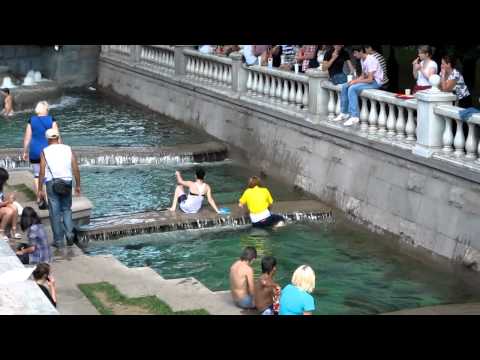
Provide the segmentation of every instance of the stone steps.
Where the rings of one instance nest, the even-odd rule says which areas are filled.
[[[91,314],[97,312],[78,288],[77,284],[99,282],[106,281],[117,287],[119,291],[128,297],[138,297],[154,295],[169,305],[174,311],[198,309],[203,308],[211,314],[241,314],[240,310],[233,303],[228,292],[214,293],[194,278],[186,278],[166,280],[152,269],[147,267],[129,268],[124,265],[114,257],[110,255],[89,256],[85,255],[74,256],[70,261],[54,262],[53,267],[54,275],[57,279],[58,299],[58,309],[61,314]]]

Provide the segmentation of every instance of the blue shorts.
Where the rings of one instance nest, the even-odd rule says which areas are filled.
[[[241,308],[246,309],[250,309],[254,308],[253,302],[253,298],[249,295],[247,295],[243,298],[235,301],[235,304]]]

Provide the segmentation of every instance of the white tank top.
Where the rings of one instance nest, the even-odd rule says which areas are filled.
[[[203,185],[197,185],[198,190],[198,194],[197,195],[193,195],[189,194],[188,195],[186,200],[179,204],[180,208],[186,213],[197,213],[200,209],[201,208],[204,196],[205,187],[205,183],[201,184]]]
[[[43,150],[45,158],[47,163],[45,167],[46,180],[47,182],[52,180],[52,172],[54,178],[60,178],[66,180],[72,180],[72,169],[71,165],[72,157],[72,152],[70,146],[62,144],[53,144],[48,146]]]

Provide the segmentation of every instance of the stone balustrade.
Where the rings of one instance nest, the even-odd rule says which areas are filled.
[[[415,142],[416,138],[417,108],[417,102],[415,99],[403,100],[396,97],[395,94],[382,90],[366,89],[361,92],[359,97],[360,115],[360,124],[359,131],[365,133],[379,137],[384,137],[401,141],[410,142]],[[340,99],[341,85],[335,85],[329,81],[322,81],[322,87],[328,90],[329,95],[328,106],[328,120],[332,121],[340,112],[341,103]]]
[[[138,66],[154,73],[161,73],[174,74],[175,69],[174,50],[174,46],[162,45],[141,45],[140,52],[138,60]]]
[[[210,85],[228,88],[231,88],[232,84],[232,59],[222,56],[204,54],[198,51],[191,49],[184,49],[183,52],[186,58],[186,65],[185,72],[188,79],[205,83]]]
[[[121,62],[125,62],[129,63],[130,61],[133,45],[103,45],[101,49],[102,53],[106,54],[109,57],[113,59]]]
[[[247,95],[274,104],[295,108],[300,111],[308,111],[309,99],[309,91],[308,76],[301,74],[297,74],[287,71],[269,68],[264,66],[257,66],[259,65],[249,66],[243,65],[248,72],[246,84]]]
[[[442,138],[442,147],[441,151],[445,154],[450,155],[465,160],[470,161],[474,160],[478,163],[480,163],[480,145],[479,141],[480,129],[480,114],[474,114],[466,123],[468,127],[467,136],[464,132],[464,124],[459,115],[459,111],[463,108],[447,105],[439,105],[434,110],[435,114],[439,115],[443,119],[444,127]]]
[[[468,124],[469,130],[466,138],[460,125],[453,134],[452,125],[453,121],[459,123],[458,108],[451,107],[456,97],[449,93],[442,93],[437,88],[417,93],[415,99],[405,100],[398,98],[392,93],[381,90],[363,90],[359,97],[360,115],[360,125],[346,128],[332,120],[340,113],[340,96],[341,86],[332,84],[328,79],[328,73],[315,69],[309,69],[304,75],[265,66],[245,66],[240,53],[233,53],[229,56],[204,54],[187,45],[168,46],[164,45],[103,45],[101,57],[125,63],[156,74],[165,75],[204,87],[223,95],[232,96],[286,114],[295,116],[312,124],[332,126],[339,131],[353,132],[372,140],[387,143],[409,149],[416,155],[429,158],[440,151],[444,154],[453,153],[457,158],[474,159],[479,166],[478,127],[476,121],[480,121],[480,116],[475,115],[473,121]]]

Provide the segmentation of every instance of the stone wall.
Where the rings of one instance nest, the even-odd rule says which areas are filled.
[[[95,82],[97,75],[97,66],[100,46],[96,45],[64,45],[58,52],[54,50],[53,46],[23,45],[13,45],[9,46],[0,46],[0,65],[6,65],[15,74],[24,77],[28,71],[32,69],[41,71],[42,76],[54,80],[63,87],[75,87],[88,85]]]
[[[239,99],[238,95],[223,95],[211,91],[204,87],[192,85],[180,78],[170,78],[154,75],[143,70],[101,60],[99,64],[99,85],[105,90],[127,97],[156,111],[204,130],[214,136],[246,151],[251,162],[259,165],[268,173],[275,174],[317,196],[323,201],[339,208],[378,230],[385,230],[401,236],[405,241],[421,246],[437,254],[476,266],[480,247],[480,221],[480,189],[478,177],[465,170],[451,167],[434,159],[425,159],[415,156],[409,151],[373,142],[360,137],[338,132],[321,124],[314,125],[280,112],[263,108]]]

